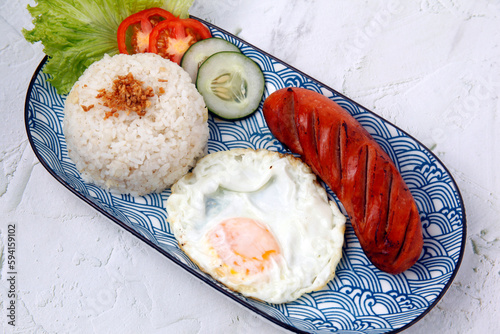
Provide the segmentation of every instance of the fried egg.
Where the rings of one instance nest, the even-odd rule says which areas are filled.
[[[199,268],[229,288],[245,296],[271,303],[283,303],[295,300],[305,293],[321,289],[334,275],[336,267],[341,258],[346,219],[334,202],[329,200],[326,191],[317,181],[310,168],[298,158],[266,150],[235,149],[210,154],[201,159],[192,171],[172,186],[172,194],[166,202],[169,222],[180,247]]]

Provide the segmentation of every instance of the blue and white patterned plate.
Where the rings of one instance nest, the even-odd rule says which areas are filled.
[[[27,93],[25,108],[25,123],[30,143],[37,157],[50,174],[81,199],[203,281],[253,311],[281,326],[297,333],[395,333],[407,328],[423,317],[443,296],[456,274],[463,256],[466,237],[465,211],[460,193],[451,175],[435,155],[401,130],[337,92],[238,38],[206,22],[214,35],[230,41],[261,66],[266,78],[265,97],[277,89],[290,86],[307,88],[321,93],[336,101],[353,115],[373,136],[389,154],[399,169],[412,192],[419,208],[423,225],[424,251],[418,262],[404,273],[394,276],[377,270],[365,256],[349,222],[346,229],[343,257],[337,268],[336,277],[322,290],[307,294],[292,303],[276,305],[251,300],[229,290],[199,270],[179,248],[166,220],[165,202],[171,191],[139,197],[112,194],[96,186],[83,182],[73,163],[69,158],[62,129],[64,96],[58,95],[42,72],[46,59],[42,61],[34,75]],[[288,152],[273,136],[267,126],[260,108],[253,116],[232,123],[209,116],[210,137],[208,146],[209,152],[240,148],[262,148],[283,152]]]

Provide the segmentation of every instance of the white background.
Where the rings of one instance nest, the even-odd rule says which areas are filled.
[[[500,180],[497,173],[499,160],[500,136],[496,130],[499,126],[500,56],[500,0],[337,1],[325,0],[252,0],[197,0],[191,10],[191,14],[210,21],[350,97],[399,126],[433,150],[450,170],[461,190],[467,211],[468,233],[465,255],[459,273],[445,296],[433,310],[404,333],[494,333],[500,326],[499,308],[500,272],[499,246],[500,234]],[[82,202],[51,177],[35,158],[27,139],[24,126],[24,101],[30,78],[43,57],[42,45],[26,43],[21,34],[22,27],[31,28],[31,19],[26,9],[27,0],[0,2],[0,196],[0,248],[3,253],[0,263],[0,328],[8,328],[5,308],[8,304],[5,257],[7,225],[15,222],[17,228],[18,294],[16,333],[278,333],[286,331],[255,315],[193,277]]]

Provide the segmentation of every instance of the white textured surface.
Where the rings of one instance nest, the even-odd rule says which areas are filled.
[[[404,129],[434,151],[451,171],[461,190],[467,211],[468,231],[466,250],[460,271],[446,295],[432,311],[404,333],[494,333],[500,326],[498,295],[500,291],[500,180],[497,173],[500,149],[499,119],[500,65],[500,0],[424,0],[409,2],[397,1],[261,0],[197,0],[190,13],[233,33],[238,32],[240,37],[359,102]],[[7,290],[5,257],[7,225],[14,222],[17,227],[17,287],[18,295],[16,333],[276,333],[286,331],[255,315],[194,278],[79,200],[51,177],[37,161],[28,143],[24,126],[24,100],[29,81],[43,55],[42,47],[25,42],[20,32],[22,27],[31,27],[25,1],[0,1],[0,111],[0,247],[4,255],[0,258],[0,327],[12,331],[6,323]]]

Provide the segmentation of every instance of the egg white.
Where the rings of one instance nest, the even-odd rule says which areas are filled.
[[[204,271],[231,289],[249,297],[272,303],[282,303],[295,300],[305,293],[322,288],[334,275],[336,267],[341,258],[346,219],[333,201],[329,201],[325,189],[319,185],[309,166],[295,157],[265,150],[235,149],[209,154],[199,161],[192,172],[180,179],[172,188],[172,193],[166,204],[170,223],[175,236],[184,252]],[[208,240],[207,235],[217,224],[234,217],[252,218],[267,227],[279,244],[280,253],[264,271],[251,276],[224,269],[225,265]]]

